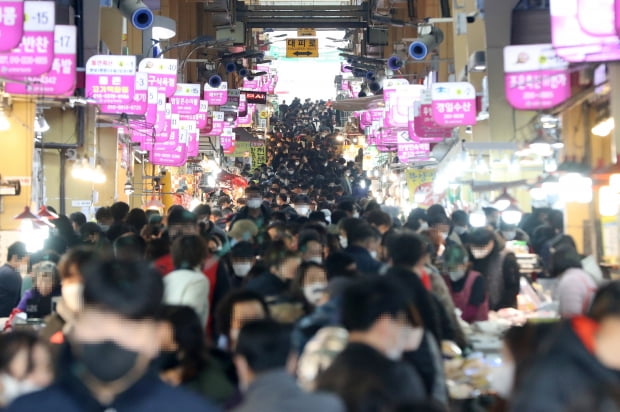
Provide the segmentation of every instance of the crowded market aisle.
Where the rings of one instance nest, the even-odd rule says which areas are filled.
[[[129,411],[211,410],[262,411],[435,411],[458,410],[555,411],[620,410],[616,397],[620,365],[617,352],[620,309],[620,283],[603,281],[602,273],[563,231],[561,213],[539,208],[516,224],[505,222],[496,208],[485,208],[486,223],[471,227],[468,212],[440,203],[406,212],[379,202],[360,158],[345,160],[335,127],[338,114],[328,101],[295,100],[282,103],[272,119],[273,129],[268,135],[267,162],[255,166],[240,160],[234,164],[244,190],[225,183],[225,173],[206,201],[190,210],[176,204],[163,213],[133,209],[121,201],[97,211],[95,223],[76,213],[51,220],[56,229],[41,251],[29,254],[21,241],[9,246],[6,263],[0,270],[0,314],[5,332],[0,336],[0,405],[8,411],[29,411],[43,407],[65,411],[106,410]],[[536,264],[524,265],[523,256],[534,257]],[[18,272],[27,263],[27,276]]]

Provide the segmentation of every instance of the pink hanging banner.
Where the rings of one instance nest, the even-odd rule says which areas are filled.
[[[178,83],[176,93],[170,98],[170,102],[172,105],[172,113],[183,115],[193,115],[199,112],[200,104],[200,98],[201,94],[200,89],[200,84]]]
[[[614,0],[550,0],[550,6],[552,43],[558,55],[569,62],[591,62],[620,60],[620,41],[616,28],[619,16],[615,11],[619,7]]]
[[[164,93],[166,97],[170,97],[174,95],[177,89],[177,71],[178,61],[174,59],[144,58],[140,62],[138,66],[138,71],[143,72],[148,74],[148,85],[151,87],[157,87],[158,92]]]
[[[474,125],[476,122],[476,93],[474,88],[470,83],[464,82],[448,82],[444,83],[434,83],[431,90],[433,117],[438,126],[453,127],[465,125]]]
[[[407,163],[417,160],[427,159],[430,155],[430,143],[425,143],[407,142],[405,143],[399,143],[398,145],[397,154],[399,158],[400,162]]]
[[[137,72],[135,79],[135,91],[133,97],[133,102],[125,104],[102,104],[100,107],[102,113],[113,113],[120,114],[122,113],[130,115],[143,115],[146,113],[148,105],[148,89],[147,74],[145,73]]]
[[[242,89],[252,91],[258,91],[260,87],[259,80],[250,80],[244,79]]]
[[[198,131],[195,120],[180,120],[180,130],[186,132],[188,137],[187,142],[187,157],[193,157],[198,156],[199,152]]]
[[[213,117],[211,113],[207,114],[207,118],[206,121],[205,126],[200,129],[200,133],[208,136],[213,128]]]
[[[413,105],[414,102],[420,99],[424,86],[420,85],[407,84],[405,85],[399,85],[394,88],[384,89],[384,100],[386,107],[384,122],[385,127],[406,129],[408,127],[409,115],[409,110]]]
[[[20,43],[16,48],[0,53],[0,77],[21,78],[31,76],[38,76],[48,72],[51,69],[54,57],[55,1],[26,1],[24,5],[24,15],[23,32]]]
[[[238,117],[235,121],[236,126],[241,127],[250,127],[252,124],[253,119],[252,117],[255,109],[251,107],[249,107],[246,111],[246,115],[242,117]]]
[[[197,129],[202,129],[206,127],[207,123],[208,113],[208,107],[209,109],[208,103],[204,100],[200,100],[198,113],[191,115],[181,115],[180,118],[182,120],[195,120]]]
[[[147,109],[145,115],[145,120],[147,124],[155,125],[157,118],[158,102],[159,94],[156,87],[149,86],[147,89]],[[165,102],[165,94],[161,93],[162,101]]]
[[[360,118],[360,127],[364,128],[371,125],[374,121],[378,121],[382,120],[385,114],[383,109],[371,109],[361,113]]]
[[[0,0],[0,52],[8,51],[18,46],[22,38],[24,30],[24,0]]]
[[[210,105],[217,106],[226,104],[228,97],[228,86],[227,82],[222,82],[218,88],[213,88],[208,85],[208,83],[205,83],[204,88],[204,98]]]
[[[108,55],[95,55],[88,59],[86,66],[86,97],[94,99],[100,104],[126,104],[132,102],[135,88],[136,64],[136,56]]]
[[[507,100],[512,107],[519,110],[540,110],[554,107],[566,101],[571,95],[570,75],[568,69],[569,63],[557,55],[551,44],[541,44],[539,45],[528,45],[508,46],[504,48],[505,95]]]
[[[187,159],[187,140],[188,138],[186,130],[181,131],[179,128],[179,116],[173,113],[171,123],[172,126],[170,132],[169,139],[164,142],[155,143],[149,153],[149,161],[153,164],[158,165],[179,167],[184,165]]]
[[[218,136],[222,133],[225,126],[224,117],[224,112],[218,111],[214,112],[213,112],[212,116],[213,122],[211,131],[207,134],[213,136]]]
[[[452,128],[440,127],[435,121],[433,117],[432,104],[430,103],[415,102],[413,107],[410,111],[410,116],[408,124],[409,135],[412,141],[423,143],[434,143],[443,141],[443,140],[452,136]]]
[[[222,134],[219,138],[220,142],[220,144],[225,154],[230,154],[234,152],[235,146],[234,144],[235,140],[235,134],[231,132],[226,134]]]
[[[7,92],[12,94],[33,95],[64,96],[73,94],[76,83],[76,27],[69,25],[56,25],[54,32],[54,57],[51,69],[49,72],[37,77],[27,77],[23,79],[25,83],[13,83],[7,82],[5,86]],[[0,8],[3,6],[0,1]]]

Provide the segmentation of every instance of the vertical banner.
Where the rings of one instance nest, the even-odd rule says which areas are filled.
[[[0,0],[0,52],[8,51],[18,46],[22,38],[24,29],[24,0]]]
[[[410,168],[405,171],[406,182],[409,190],[409,201],[412,203],[416,203],[420,206],[428,206],[432,205],[432,197],[433,191],[432,184],[435,173],[435,169],[428,169]]]
[[[49,71],[52,65],[54,56],[55,1],[26,1],[24,5],[24,18],[23,33],[19,45],[15,48],[0,54],[0,75],[6,77],[22,78],[28,76],[36,76],[41,75]]]
[[[166,97],[170,97],[177,91],[177,71],[178,61],[174,59],[144,58],[140,62],[137,70],[148,74],[148,87],[157,87],[157,91],[164,94]]]
[[[505,95],[507,100],[512,107],[519,110],[539,110],[551,108],[567,100],[571,94],[570,76],[568,70],[569,63],[557,55],[551,44],[541,44],[539,45],[526,45],[508,46],[504,48]]]
[[[431,90],[432,98],[432,102],[433,118],[438,125],[446,127],[451,127],[467,125],[474,125],[476,122],[476,92],[474,87],[470,83],[464,82],[449,82],[445,83],[434,83]]]
[[[258,142],[251,142],[251,162],[252,168],[256,168],[263,164],[267,164],[267,155],[265,142],[260,141]]]
[[[50,71],[37,77],[25,77],[23,83],[13,83],[7,82],[5,86],[8,93],[16,94],[31,95],[66,96],[72,94],[75,88],[76,82],[76,51],[77,33],[76,26],[68,25],[56,25],[54,32],[54,57],[51,69]]]
[[[86,66],[86,97],[94,99],[100,104],[124,104],[132,102],[135,89],[136,65],[136,56],[106,55],[95,55],[88,59]]]

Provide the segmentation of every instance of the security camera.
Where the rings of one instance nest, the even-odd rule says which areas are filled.
[[[121,14],[131,22],[134,27],[140,30],[145,30],[152,26],[154,19],[153,12],[140,0],[114,0],[114,4]]]

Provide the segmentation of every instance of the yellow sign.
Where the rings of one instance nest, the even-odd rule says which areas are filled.
[[[267,119],[269,116],[269,112],[266,110],[264,110],[259,112],[259,117],[262,119]]]
[[[256,168],[263,164],[267,164],[267,158],[266,147],[263,142],[257,143],[253,142],[251,148],[251,160],[252,168]]]
[[[431,205],[427,202],[432,198],[432,184],[435,173],[435,169],[422,169],[410,168],[405,171],[406,182],[409,190],[409,201],[412,203],[416,203],[421,207],[427,207]]]
[[[297,35],[300,37],[316,37],[316,30],[312,28],[303,28],[297,30]]]
[[[318,39],[314,38],[297,38],[293,39],[287,39],[286,56],[288,58],[306,58],[310,57],[313,58],[319,57],[318,44]]]

